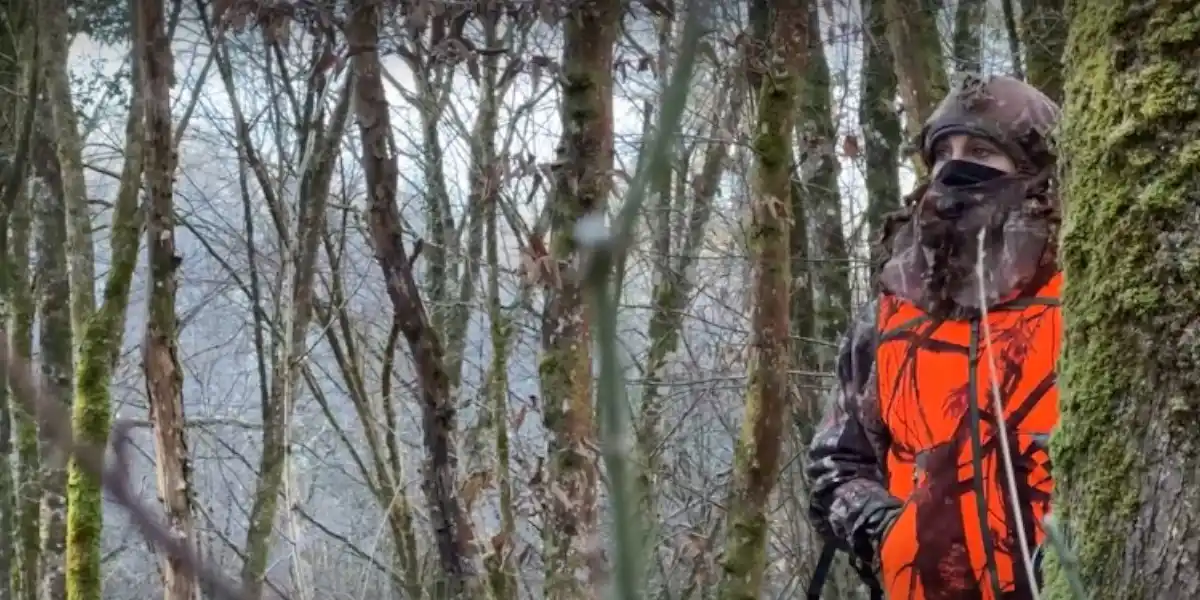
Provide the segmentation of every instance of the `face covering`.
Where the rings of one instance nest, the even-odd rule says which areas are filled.
[[[965,187],[977,185],[991,181],[1007,175],[1005,171],[975,162],[962,160],[949,160],[938,171],[936,179],[941,185],[952,188]]]
[[[1009,173],[976,162],[960,160],[950,160],[939,169],[932,186],[941,192],[930,196],[922,207],[928,216],[940,221],[951,222],[959,221],[977,205],[991,203],[997,191],[1004,186],[1002,179]]]
[[[951,314],[978,309],[981,304],[990,306],[1008,297],[1031,281],[1040,269],[1046,242],[1052,234],[1052,224],[1046,219],[1045,200],[1029,193],[1033,180],[1024,176],[1015,176],[991,167],[968,161],[955,160],[945,163],[922,191],[916,203],[885,232],[885,244],[889,255],[880,273],[880,281],[886,289],[910,300],[932,313]],[[982,258],[985,274],[981,282],[975,267]],[[984,232],[984,254],[980,256],[978,236]]]

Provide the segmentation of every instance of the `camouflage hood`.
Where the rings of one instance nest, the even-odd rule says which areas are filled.
[[[981,305],[990,307],[1040,287],[1056,272],[1057,232],[1061,214],[1051,136],[1060,111],[1050,99],[1030,85],[1009,77],[966,76],[960,80],[923,127],[919,144],[926,167],[933,169],[935,144],[946,135],[967,134],[988,139],[1011,156],[1017,168],[1015,173],[973,185],[948,185],[935,178],[922,183],[905,201],[905,208],[890,217],[883,230],[880,276],[882,289],[911,301],[929,313],[954,319],[977,313]],[[983,279],[976,273],[982,261]],[[979,237],[983,236],[981,257]]]

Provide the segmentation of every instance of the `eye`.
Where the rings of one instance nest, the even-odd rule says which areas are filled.
[[[974,159],[985,160],[994,157],[998,152],[993,148],[981,145],[975,145],[970,150],[970,154]]]

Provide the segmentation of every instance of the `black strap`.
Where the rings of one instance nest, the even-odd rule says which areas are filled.
[[[837,548],[832,544],[826,543],[823,548],[807,590],[807,600],[821,600],[821,594],[837,553]],[[884,593],[876,581],[866,581],[870,591],[870,600],[884,600]]]

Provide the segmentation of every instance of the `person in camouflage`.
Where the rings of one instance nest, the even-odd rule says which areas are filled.
[[[930,174],[884,226],[877,298],[859,312],[839,347],[836,390],[810,445],[805,472],[811,482],[810,519],[831,546],[848,552],[860,575],[891,600],[1028,599],[1038,582],[1043,517],[1048,513],[1052,482],[1046,441],[1058,418],[1055,372],[1061,326],[1058,304],[1061,274],[1057,265],[1057,233],[1061,216],[1052,133],[1061,111],[1038,89],[1011,77],[963,76],[925,124],[920,136],[921,157]]]

